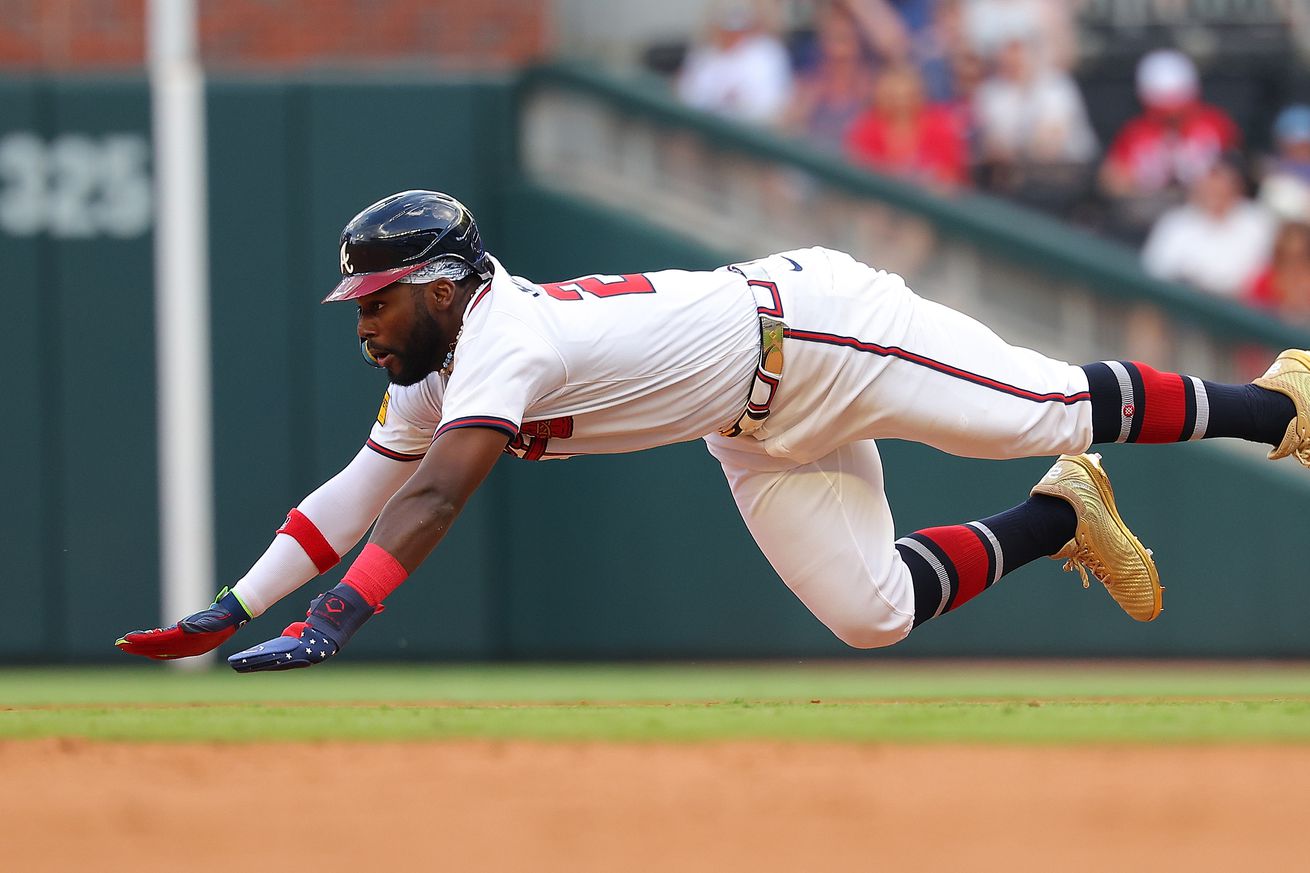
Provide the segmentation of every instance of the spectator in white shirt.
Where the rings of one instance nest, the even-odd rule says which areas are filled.
[[[1063,217],[1069,217],[1090,187],[1097,144],[1080,90],[1067,72],[1040,64],[1031,38],[1016,38],[1004,44],[995,58],[991,75],[976,90],[972,104],[976,142],[977,182],[986,189]]]
[[[1245,197],[1243,177],[1239,162],[1226,156],[1199,178],[1190,189],[1188,203],[1165,213],[1152,228],[1142,255],[1144,268],[1155,277],[1187,283],[1212,294],[1237,299],[1268,261],[1277,227],[1276,219],[1266,209]]]
[[[729,0],[718,4],[711,14],[708,40],[691,47],[677,83],[677,95],[687,105],[750,123],[768,124],[777,120],[787,104],[792,89],[792,75],[789,54],[779,39],[766,30],[758,5],[746,0]]]
[[[1030,39],[1014,39],[1004,45],[996,57],[995,72],[978,88],[974,98],[975,120],[979,127],[984,160],[997,162],[1086,163],[1094,159],[1097,145],[1080,91],[1068,74],[1053,68],[1039,66]]]

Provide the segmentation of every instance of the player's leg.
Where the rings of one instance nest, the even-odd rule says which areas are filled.
[[[1092,415],[1092,442],[1166,443],[1218,437],[1233,437],[1270,445],[1272,459],[1296,453],[1303,463],[1310,467],[1310,443],[1306,437],[1310,419],[1310,353],[1293,350],[1283,353],[1266,374],[1252,384],[1234,385],[1211,382],[1189,375],[1160,372],[1141,362],[1107,361],[1082,366],[1088,381]]]
[[[765,455],[758,442],[748,437],[726,438],[714,434],[706,439],[710,451],[720,462],[743,520],[775,571],[808,609],[839,638],[853,647],[868,648],[891,645],[903,639],[914,625],[914,593],[910,574],[893,547],[893,519],[883,491],[882,469],[876,447],[871,441],[850,444],[813,463],[797,465]]]
[[[918,325],[905,345],[906,357],[893,362],[877,380],[870,401],[877,404],[885,422],[880,435],[917,439],[955,454],[978,457],[1002,457],[1082,451],[1091,445],[1115,442],[1164,443],[1219,437],[1238,438],[1279,447],[1273,454],[1281,458],[1300,449],[1310,461],[1310,441],[1304,436],[1310,424],[1310,354],[1292,351],[1279,356],[1278,372],[1244,385],[1223,384],[1188,375],[1159,371],[1140,361],[1104,361],[1076,367],[1006,343],[980,322],[921,298],[913,304]]]
[[[1118,513],[1110,484],[1097,455],[1062,456],[1036,485],[1025,502],[996,515],[970,523],[920,530],[897,540],[895,546],[905,564],[910,568],[915,590],[915,625],[962,605],[1014,569],[1045,555],[1066,561],[1065,570],[1079,570],[1086,588],[1089,569],[1127,613],[1138,621],[1152,621],[1161,611],[1162,587],[1151,554],[1130,531]]]
[[[846,297],[822,308],[800,311],[788,334],[790,368],[795,359],[802,384],[822,385],[827,406],[843,410],[842,421],[832,422],[821,407],[803,409],[795,418],[769,427],[776,433],[788,425],[800,435],[780,435],[774,442],[798,445],[811,428],[820,447],[824,436],[910,439],[965,457],[1000,458],[1079,452],[1094,444],[1109,442],[1174,442],[1214,437],[1234,437],[1273,445],[1272,458],[1295,454],[1310,466],[1310,352],[1285,351],[1270,372],[1250,385],[1226,385],[1179,374],[1160,372],[1141,362],[1111,361],[1075,366],[1005,342],[989,327],[966,315],[913,294],[898,277],[872,270],[841,253],[829,252],[834,287],[858,290],[859,309],[844,308]],[[782,381],[787,392],[790,369]]]
[[[1026,349],[1011,347],[980,323],[927,301],[919,301],[919,319],[935,327],[912,348],[925,348],[943,362],[964,361],[958,372],[936,372],[918,362],[903,362],[896,370],[930,370],[916,375],[922,394],[908,397],[903,388],[892,387],[892,393],[907,400],[905,421],[895,429],[923,428],[929,442],[957,454],[991,456],[1017,449],[1024,455],[1043,443],[1060,452],[1081,451],[1089,445],[1109,443],[1170,443],[1226,436],[1271,445],[1274,459],[1296,453],[1310,467],[1310,353],[1294,350],[1284,352],[1266,375],[1249,384],[1223,384],[1188,375],[1161,371],[1137,361],[1103,361],[1073,367]],[[956,415],[942,415],[943,401]],[[1087,442],[1069,441],[1077,433]],[[988,408],[1001,414],[989,417]]]
[[[884,494],[881,462],[874,442],[851,443],[816,461],[788,467],[762,455],[749,441],[711,437],[707,441],[723,467],[743,519],[772,566],[798,598],[843,641],[860,649],[895,644],[921,623],[959,608],[1017,568],[1046,555],[1102,566],[1112,595],[1136,618],[1147,621],[1159,612],[1159,586],[1150,557],[1119,519],[1108,484],[1098,466],[1088,458],[1062,458],[1025,501],[997,515],[962,524],[923,529],[894,540],[891,514]]]

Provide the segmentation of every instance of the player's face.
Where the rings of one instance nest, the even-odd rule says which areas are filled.
[[[450,339],[422,301],[421,286],[395,284],[359,299],[358,333],[377,362],[387,370],[390,381],[398,385],[413,385],[441,367],[449,348]]]

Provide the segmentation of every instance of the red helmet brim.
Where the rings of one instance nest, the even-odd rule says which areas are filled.
[[[323,299],[322,303],[335,302],[359,298],[375,292],[407,276],[421,268],[425,264],[417,264],[383,271],[343,277],[330,294]]]

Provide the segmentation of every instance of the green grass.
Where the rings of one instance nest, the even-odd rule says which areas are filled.
[[[80,737],[109,740],[176,741],[418,740],[476,737],[563,740],[682,741],[752,739],[819,741],[1066,743],[1077,742],[1310,742],[1310,665],[1163,665],[1039,664],[977,665],[965,663],[912,664],[867,662],[830,665],[672,666],[331,666],[292,673],[239,676],[222,669],[193,674],[158,668],[0,670],[0,738]]]

